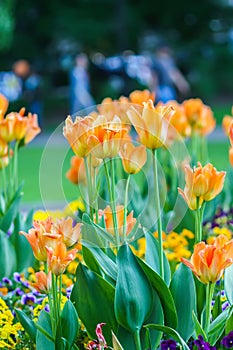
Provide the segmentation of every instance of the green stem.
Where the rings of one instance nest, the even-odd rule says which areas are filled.
[[[88,197],[89,214],[92,220],[93,220],[93,216],[92,199],[92,191],[91,174],[91,168],[89,168],[88,160],[86,156],[84,159],[84,161],[85,167],[87,179],[87,183]]]
[[[123,240],[125,244],[127,240],[126,235],[127,231],[126,233],[127,227],[127,208],[128,196],[128,192],[130,180],[130,174],[129,174],[127,179],[125,192],[124,205],[124,212],[123,229]]]
[[[199,199],[197,196],[197,207],[195,217],[195,244],[196,244],[202,241],[202,230],[203,216],[205,207],[205,203],[204,202],[200,208],[199,205]]]
[[[14,185],[14,190],[15,192],[18,188],[18,149],[19,143],[17,140],[14,147],[14,151],[13,166],[13,170],[14,178],[13,176],[14,181],[13,179],[14,182],[13,187]]]
[[[160,199],[159,191],[158,176],[157,157],[157,150],[153,148],[153,162],[154,176],[154,180],[155,200],[155,205],[157,217],[158,236],[159,248],[159,254],[160,270],[160,274],[163,279],[164,279],[164,271],[163,252],[163,248],[162,229],[162,220],[161,216]]]
[[[120,239],[118,229],[116,213],[115,198],[115,191],[113,183],[114,181],[113,177],[112,179],[112,187],[111,184],[110,177],[106,161],[104,158],[104,165],[106,176],[108,188],[110,199],[110,204],[112,212],[114,228],[114,230],[116,238],[116,243],[117,249],[119,248],[120,244]],[[112,176],[114,175],[113,173]]]
[[[205,319],[205,323],[204,330],[207,335],[208,333],[210,323],[211,313],[211,305],[213,297],[215,285],[215,283],[211,283],[211,281],[206,287],[206,308]]]
[[[98,213],[98,197],[97,193],[98,195],[97,186],[97,177],[96,168],[94,168],[93,186],[94,202],[94,204],[95,218],[97,225],[99,220]]]
[[[135,347],[136,345],[135,350],[141,350],[141,346],[140,335],[140,329],[139,331],[138,327],[134,333],[134,337]]]
[[[8,200],[7,185],[6,170],[4,165],[2,168],[2,174],[3,184],[3,188],[4,200],[7,207]]]

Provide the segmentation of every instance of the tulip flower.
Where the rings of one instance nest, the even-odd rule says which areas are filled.
[[[153,103],[155,100],[155,94],[149,91],[150,90],[144,90],[142,91],[138,90],[134,90],[129,96],[130,102],[133,104],[138,104],[142,106],[143,106],[143,103],[145,103],[149,101],[150,99]]]
[[[51,288],[51,274],[50,272],[48,276],[44,271],[38,271],[40,272],[36,272],[35,277],[36,275],[36,282],[31,285],[38,291],[38,292],[47,294],[48,293],[50,288]]]
[[[97,107],[99,114],[99,115],[103,115],[106,117],[108,121],[112,120],[115,116],[118,116],[123,124],[125,125],[129,124],[129,121],[127,115],[127,111],[130,105],[129,99],[123,96],[122,96],[117,100],[113,100],[110,98],[105,98]]]
[[[188,165],[185,166],[185,179],[186,183],[185,186],[184,191],[178,188],[179,192],[187,203],[191,210],[195,210],[201,207],[204,201],[209,201],[216,197],[222,190],[224,183],[226,172],[224,171],[219,172],[209,163],[202,167],[201,163],[198,163],[198,167],[194,167],[194,170]]]
[[[173,112],[173,108],[170,106],[161,106],[154,107],[152,99],[145,103],[141,115],[139,113],[132,105],[127,113],[131,122],[135,128],[140,138],[140,142],[148,148],[153,149],[157,149],[163,146],[165,142],[167,137],[168,123],[171,116]]]
[[[60,240],[59,240],[54,248],[49,247],[47,246],[45,247],[47,252],[47,262],[49,270],[50,271],[56,276],[63,274],[65,270],[69,263],[75,259],[77,251],[77,249],[73,249],[68,251],[65,244]]]
[[[129,174],[135,174],[139,172],[145,163],[147,158],[146,148],[142,145],[138,147],[135,147],[132,143],[128,142],[126,142],[122,147],[119,153],[120,157],[121,157],[123,166],[125,171]]]
[[[108,205],[104,210],[99,212],[100,216],[102,216],[103,215],[105,223],[106,230],[113,235],[115,234],[115,230],[113,218],[112,209]],[[123,232],[124,220],[124,206],[118,205],[117,207],[116,205],[116,210],[117,226],[119,234],[122,236]],[[126,234],[129,234],[133,228],[136,222],[136,220],[133,216],[133,212],[132,210],[128,216],[127,215],[126,222]]]
[[[194,252],[191,257],[191,260],[189,261],[181,257],[182,262],[189,267],[200,281],[205,284],[218,282],[217,281],[221,278],[223,274],[224,269],[230,266],[233,262],[233,240],[228,241],[227,237],[224,235],[219,235],[215,240],[212,245],[208,245],[204,242],[200,242],[194,246]]]
[[[226,117],[225,115],[222,121],[222,127],[226,135],[229,136],[229,129],[233,121],[233,116],[226,115]],[[233,108],[232,111],[233,113]]]
[[[93,131],[90,135],[88,139],[88,145],[91,152],[95,157],[102,159],[115,157],[118,153],[120,149],[124,136],[127,132],[127,128],[123,128],[120,118],[116,116],[109,122],[106,117],[99,115],[93,123]]]
[[[66,218],[58,219],[57,220],[53,225],[52,230],[53,234],[61,235],[63,241],[67,247],[70,247],[76,243],[78,243],[77,242],[80,236],[82,223],[77,223],[73,228],[73,219],[70,217]]]
[[[202,283],[206,285],[206,302],[205,323],[206,324],[202,325],[205,332],[208,333],[211,316],[211,306],[215,285],[215,284],[222,276],[225,268],[226,268],[233,264],[233,240],[228,241],[227,237],[224,235],[219,235],[215,240],[212,245],[208,245],[204,242],[200,242],[195,245],[193,254],[192,254],[190,262],[182,257],[181,260],[182,262],[191,269],[196,276]]]
[[[75,184],[86,183],[86,174],[84,160],[83,158],[77,156],[73,156],[71,159],[71,167],[66,174],[67,179],[68,179],[73,183]]]
[[[193,99],[185,100],[182,104],[184,108],[185,113],[192,130],[192,133],[196,133],[200,135],[206,135],[210,133],[214,130],[216,123],[211,110],[208,106],[204,105],[201,99],[196,98],[198,99]]]
[[[0,94],[0,118],[1,120],[4,116],[7,110],[8,106],[9,103],[7,99],[4,95]]]
[[[81,117],[76,117],[75,121],[73,123],[71,116],[68,116],[65,121],[65,125],[63,129],[63,134],[66,138],[75,154],[80,157],[86,157],[90,152],[90,148],[87,142],[89,134],[90,134],[93,122],[94,122],[94,118],[90,116],[87,116],[83,118]]]

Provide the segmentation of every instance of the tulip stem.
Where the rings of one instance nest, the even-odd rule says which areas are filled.
[[[202,241],[202,230],[203,216],[205,207],[205,203],[204,202],[200,208],[199,207],[199,199],[197,196],[197,207],[195,217],[195,244],[196,244]]]
[[[211,313],[211,306],[214,292],[215,284],[216,283],[211,282],[207,284],[206,289],[206,308],[205,319],[205,323],[204,330],[207,335],[208,333],[210,323]]]
[[[155,200],[155,205],[157,217],[158,238],[159,246],[159,254],[160,270],[160,274],[163,279],[164,279],[164,271],[163,252],[163,248],[162,229],[162,220],[161,216],[160,199],[159,190],[158,179],[157,154],[157,150],[153,148],[153,162],[154,176],[154,180]]]
[[[3,188],[4,198],[6,206],[7,206],[8,202],[7,184],[6,174],[6,170],[4,164],[2,167],[2,174],[3,184]]]
[[[114,167],[111,159],[111,180],[113,181],[110,181],[110,177],[107,164],[105,158],[104,161],[104,165],[106,176],[108,188],[110,199],[110,204],[112,212],[113,222],[114,226],[114,230],[116,239],[116,243],[117,249],[119,248],[120,244],[120,239],[117,224],[116,210],[115,199],[115,188],[114,184],[115,180],[114,175]]]
[[[15,142],[14,151],[14,156],[13,154],[14,160],[13,168],[14,178],[14,190],[15,192],[18,188],[18,150],[19,142],[17,141]]]
[[[88,197],[89,213],[91,218],[93,221],[93,216],[92,199],[92,190],[91,175],[91,171],[88,164],[88,160],[87,157],[84,157],[85,171],[86,169],[87,183]]]
[[[127,240],[127,238],[126,240],[127,226],[127,208],[128,196],[128,192],[130,180],[130,174],[129,174],[127,179],[125,191],[124,206],[124,213],[123,230],[123,238],[125,244]]]
[[[141,350],[141,346],[140,335],[140,331],[138,327],[134,333],[134,339],[136,348],[134,349],[138,350]]]

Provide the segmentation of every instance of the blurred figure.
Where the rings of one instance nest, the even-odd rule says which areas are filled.
[[[178,96],[183,97],[187,95],[190,88],[188,83],[183,75],[177,67],[173,58],[171,49],[165,45],[160,47],[156,51],[155,56],[152,60],[152,84],[151,88],[156,94],[156,101],[158,102],[160,101],[164,103],[168,102],[170,100],[177,100]]]
[[[27,105],[27,110],[33,114],[37,114],[41,125],[42,119],[42,113],[43,115],[42,108],[43,110],[42,103],[42,92],[43,88],[42,79],[40,75],[34,70],[27,60],[22,59],[15,62],[13,66],[13,70],[16,75],[21,79],[22,83],[22,97],[24,98]]]
[[[88,70],[88,66],[89,64],[87,54],[82,53],[75,57],[75,65],[70,74],[70,82],[71,114],[76,113],[81,110],[91,106],[95,104],[95,102],[90,92],[90,80]]]

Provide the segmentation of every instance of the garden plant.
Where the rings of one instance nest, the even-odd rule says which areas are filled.
[[[132,92],[129,97],[121,97],[118,101],[108,98],[84,115],[67,116],[62,131],[74,154],[71,160],[71,166],[66,176],[77,188],[77,200],[70,204],[64,212],[38,212],[21,213],[20,206],[23,184],[19,184],[18,171],[18,152],[41,131],[35,115],[24,116],[25,110],[7,114],[8,101],[0,96],[0,165],[2,190],[0,200],[0,258],[1,262],[0,283],[0,348],[5,349],[69,350],[74,349],[154,350],[159,349],[233,349],[233,257],[231,179],[232,175],[230,167],[233,162],[233,116],[226,116],[222,122],[229,141],[229,171],[221,171],[208,161],[208,147],[207,136],[215,129],[215,121],[212,110],[199,99],[190,99],[180,103],[172,101],[165,104],[157,103],[154,95],[145,90]]]

